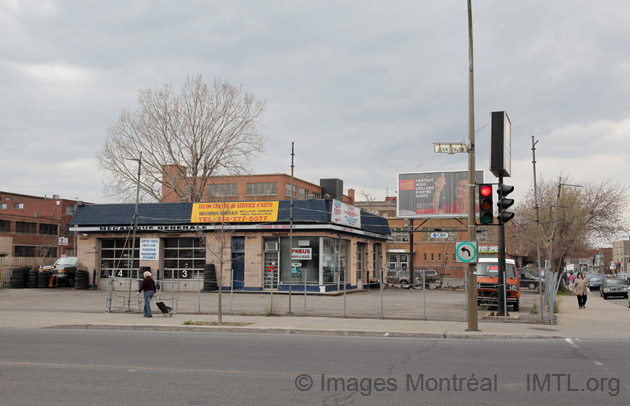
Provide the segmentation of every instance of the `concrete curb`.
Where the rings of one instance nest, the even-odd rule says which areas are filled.
[[[365,331],[336,329],[329,330],[323,329],[311,329],[268,327],[212,326],[184,326],[138,325],[83,324],[71,324],[42,327],[46,329],[75,329],[108,330],[149,331],[171,331],[204,332],[243,333],[282,334],[337,336],[352,336],[406,338],[441,339],[496,339],[500,340],[519,339],[563,339],[568,337],[557,335],[549,336],[534,334],[500,334],[474,333],[470,332],[458,333],[446,332],[442,333],[432,332],[378,331],[370,330]]]

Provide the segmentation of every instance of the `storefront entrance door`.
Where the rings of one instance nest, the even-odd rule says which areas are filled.
[[[232,253],[232,277],[233,289],[244,289],[244,254],[238,254]]]
[[[232,285],[233,289],[244,289],[244,248],[245,250],[244,241],[244,237],[233,237],[232,242]]]

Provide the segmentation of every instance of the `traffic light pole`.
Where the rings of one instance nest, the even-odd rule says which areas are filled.
[[[507,317],[506,300],[506,280],[505,273],[506,269],[505,246],[505,235],[504,224],[499,214],[498,234],[498,290],[497,315]],[[499,175],[498,191],[499,195],[499,213],[503,210],[500,205],[503,198],[502,192],[503,186],[503,175]]]

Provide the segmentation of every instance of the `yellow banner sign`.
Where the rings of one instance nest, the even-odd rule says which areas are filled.
[[[279,201],[266,201],[264,202],[229,202],[197,203],[193,204],[191,216],[191,223],[197,223],[256,222],[273,222],[277,221]]]

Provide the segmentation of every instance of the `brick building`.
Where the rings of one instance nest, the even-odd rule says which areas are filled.
[[[55,195],[51,198],[27,195],[0,191],[0,246],[3,252],[0,252],[3,256],[35,258],[56,258],[62,255],[75,256],[75,237],[68,229],[77,204],[77,200],[62,199]]]
[[[254,200],[259,201],[270,200],[291,200],[291,175],[277,173],[275,174],[265,174],[222,176],[211,177],[206,188],[206,192],[200,201],[206,202],[213,201],[231,201]],[[348,195],[343,195],[343,181],[339,179],[320,179],[319,185],[294,177],[293,182],[293,198],[297,200],[305,200],[322,199],[326,195],[349,204],[354,204],[354,189],[348,189]],[[169,187],[169,182],[180,182],[179,189],[186,190],[183,186],[185,180],[177,175],[182,170],[172,165],[163,167],[162,203],[168,203],[188,201],[187,197],[182,197],[175,193],[173,187]]]
[[[387,219],[390,228],[392,239],[386,244],[386,261],[388,270],[408,270],[410,257],[409,253],[413,250],[413,269],[436,269],[443,277],[460,278],[465,278],[466,264],[455,263],[455,241],[468,241],[467,219],[458,218],[409,219],[396,217],[397,213],[397,202],[396,197],[388,197],[383,201],[354,202],[356,206],[373,214],[381,216]],[[480,256],[494,256],[498,245],[497,234],[495,227],[480,227],[477,232]]]

